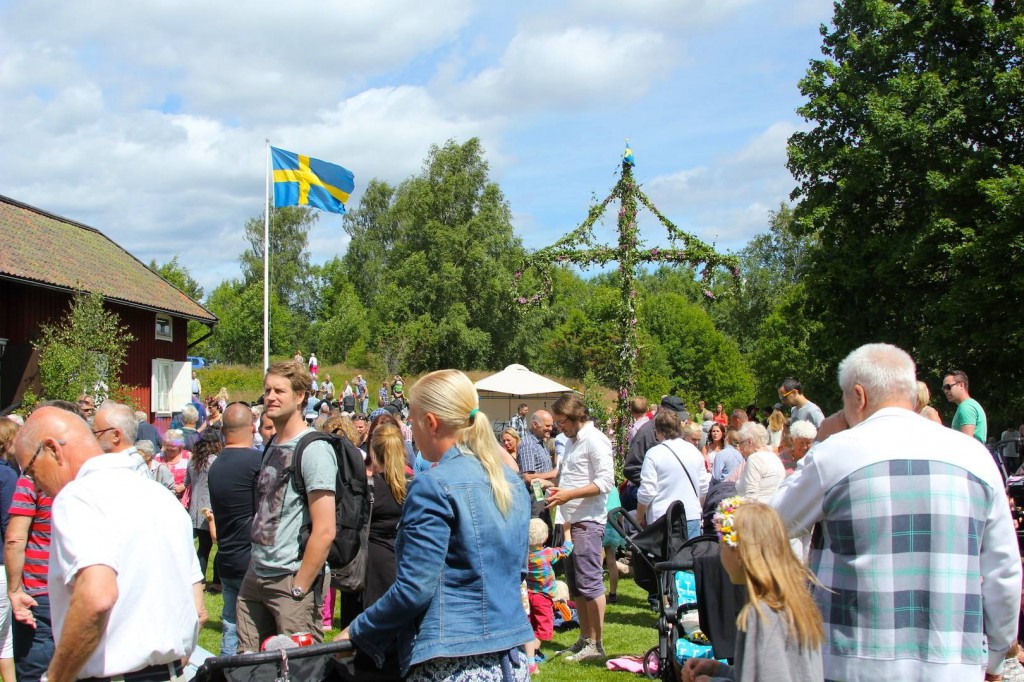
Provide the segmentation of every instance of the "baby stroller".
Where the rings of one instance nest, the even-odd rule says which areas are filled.
[[[739,609],[745,601],[745,589],[732,586],[721,565],[718,540],[715,535],[703,535],[688,539],[684,503],[675,501],[663,517],[645,529],[641,529],[632,514],[621,508],[609,511],[609,524],[622,535],[633,556],[634,578],[638,585],[657,597],[657,620],[658,645],[647,651],[643,659],[644,671],[650,679],[660,679],[669,682],[677,681],[680,664],[676,646],[682,635],[682,620],[685,615],[697,609],[701,630],[710,642],[711,651],[716,658],[732,658],[735,648],[736,631],[735,622]],[[680,579],[679,572],[693,572],[693,584]],[[681,594],[680,587],[687,591]]]
[[[195,682],[340,682],[349,678],[344,673],[345,667],[336,660],[337,655],[354,651],[350,641],[341,641],[255,653],[226,656],[210,657],[198,669],[194,678]]]

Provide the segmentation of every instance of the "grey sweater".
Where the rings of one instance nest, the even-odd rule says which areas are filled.
[[[796,646],[793,642],[787,640],[788,625],[780,614],[766,606],[762,606],[763,619],[755,609],[748,619],[748,629],[738,633],[734,666],[722,665],[712,682],[776,682],[784,680],[788,682],[821,682],[824,678],[821,649],[810,650]]]

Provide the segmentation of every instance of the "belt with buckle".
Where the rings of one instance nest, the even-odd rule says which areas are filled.
[[[96,677],[84,678],[79,682],[168,682],[182,675],[183,669],[179,662],[156,664],[131,672],[104,677]]]

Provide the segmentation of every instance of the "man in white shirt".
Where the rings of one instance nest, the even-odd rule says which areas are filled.
[[[191,520],[181,504],[160,485],[131,471],[129,459],[118,453],[105,455],[87,423],[78,416],[54,407],[36,409],[17,436],[14,452],[25,474],[54,499],[52,511],[53,530],[48,582],[57,646],[46,676],[50,682],[72,682],[79,679],[129,677],[138,682],[162,682],[179,679],[183,662],[196,647],[199,629],[206,617],[201,574],[192,539]],[[160,575],[159,589],[154,589],[154,575]]]
[[[107,399],[97,411],[92,426],[92,430],[104,453],[119,453],[131,462],[131,468],[140,475],[149,477],[148,466],[138,452],[135,446],[139,422],[130,407]]]
[[[610,440],[590,421],[586,405],[577,394],[562,396],[552,405],[553,418],[560,431],[569,438],[564,454],[559,461],[559,476],[556,486],[548,489],[548,508],[558,507],[558,518],[571,524],[574,551],[566,564],[567,578],[571,596],[576,598],[581,635],[578,641],[563,653],[569,653],[566,660],[579,661],[605,657],[602,641],[605,600],[603,578],[603,539],[607,515],[606,510],[607,496],[614,484],[614,466]]]

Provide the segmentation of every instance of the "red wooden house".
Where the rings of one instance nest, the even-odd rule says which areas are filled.
[[[0,409],[18,401],[26,389],[33,387],[38,394],[36,354],[31,344],[37,337],[42,323],[55,323],[66,314],[74,291],[98,292],[105,297],[105,307],[117,314],[136,340],[130,345],[121,379],[124,384],[138,387],[132,392],[136,403],[156,418],[168,417],[188,401],[191,394],[186,321],[193,320],[213,328],[218,318],[147,267],[142,262],[94,228],[55,215],[0,195]]]

